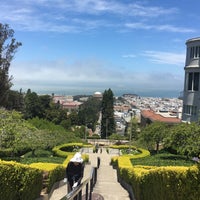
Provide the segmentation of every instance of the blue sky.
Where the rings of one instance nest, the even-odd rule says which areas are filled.
[[[64,94],[69,94],[77,93],[84,94],[97,91],[103,92],[106,89],[110,88],[114,91],[130,92],[141,94],[153,93],[159,96],[159,92],[163,92],[168,96],[172,92],[177,95],[183,90],[184,74],[185,54],[186,48],[185,44],[186,40],[192,38],[200,36],[200,15],[199,13],[200,1],[196,0],[191,1],[187,0],[140,0],[136,1],[132,0],[12,0],[6,1],[0,0],[0,15],[1,23],[7,23],[15,32],[15,38],[22,43],[15,56],[10,69],[10,75],[13,75],[13,89],[19,90],[21,87],[25,92],[29,87],[32,91],[41,92],[47,91],[51,93],[60,91]]]

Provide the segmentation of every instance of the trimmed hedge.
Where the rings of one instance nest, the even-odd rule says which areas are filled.
[[[128,183],[132,186],[135,197],[138,200],[181,200],[185,199],[190,200],[200,200],[200,179],[199,170],[196,166],[190,167],[160,167],[138,166],[134,167],[120,168],[119,171],[121,177]]]
[[[140,148],[136,149],[142,153],[134,155],[126,154],[125,154],[121,156],[115,156],[111,158],[111,164],[115,167],[132,167],[132,163],[131,163],[130,159],[138,158],[147,157],[145,156],[150,156],[150,152],[147,150]],[[127,145],[121,145],[117,147],[121,148],[119,147],[123,148],[121,149],[127,148]],[[111,147],[116,146],[118,145],[114,145]],[[131,147],[134,148],[136,147]]]
[[[142,157],[148,156],[151,154],[146,150],[140,149],[143,153],[136,155],[128,155],[116,156],[111,159],[112,165],[118,168],[118,174],[126,183],[130,184],[133,190],[134,195],[136,200],[181,200],[185,199],[190,200],[200,200],[200,165],[196,166],[189,167],[167,166],[169,167],[146,166],[139,165],[133,166],[131,162],[132,159]]]
[[[65,170],[70,160],[76,152],[67,152],[62,149],[68,150],[66,149],[74,149],[74,147],[77,149],[84,147],[82,143],[67,143],[69,144],[65,144],[54,147],[53,151],[54,151],[55,154],[62,157],[66,157],[66,158],[63,163],[64,164],[45,163],[33,163],[29,166],[39,169],[43,171],[45,181],[43,183],[43,187],[46,187],[47,189],[47,193],[49,193],[54,183],[59,181],[63,179],[64,178],[66,173]],[[89,156],[85,154],[82,155],[84,161],[87,162],[89,161]]]
[[[42,171],[35,169],[32,168],[27,165],[23,165],[12,161],[13,162],[0,161],[0,191],[0,199],[13,200],[13,199],[18,200],[25,200],[29,199],[30,200],[35,200],[38,196],[39,198],[40,194],[42,187]]]
[[[64,166],[60,164],[48,163],[33,163],[29,165],[31,166],[31,167],[39,169],[43,171],[43,188],[46,188],[46,192],[48,193],[52,190],[51,189],[55,182],[57,182],[61,180],[65,177],[65,168]]]
[[[62,150],[67,147],[72,148],[77,147],[77,149],[84,147],[89,147],[92,145],[84,145],[81,143],[70,143],[55,147],[53,150],[55,154],[62,157],[66,157],[65,161],[61,164],[47,163],[33,163],[29,165],[24,165],[13,161],[9,162],[3,161],[0,160],[0,181],[1,179],[0,188],[0,199],[13,200],[13,199],[18,200],[34,200],[39,197],[42,190],[42,188],[46,188],[46,192],[49,193],[54,183],[55,183],[61,180],[65,177],[65,170],[68,163],[75,153],[76,152],[66,152]],[[85,162],[89,162],[89,156],[85,154],[82,155]]]
[[[90,147],[93,145],[86,145],[82,143],[66,143],[68,144],[63,144],[55,147],[51,150],[53,151],[55,155],[63,157],[67,157],[68,155],[72,155],[76,152],[78,151],[83,147]]]

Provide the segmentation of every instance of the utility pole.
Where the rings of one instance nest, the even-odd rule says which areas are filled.
[[[130,123],[131,123],[130,126],[130,131],[129,144],[129,154],[131,151],[131,147],[132,133],[132,118],[133,112],[131,110],[130,115],[131,116]]]
[[[106,138],[107,140],[108,128],[108,119],[106,117]]]
[[[87,139],[87,126],[85,124],[85,143]]]

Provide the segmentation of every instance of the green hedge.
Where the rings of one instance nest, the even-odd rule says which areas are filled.
[[[136,167],[121,168],[119,171],[121,177],[128,183],[132,186],[135,197],[138,200],[185,200],[183,199],[192,200],[200,200],[200,177],[199,170],[196,166],[190,167],[159,167],[139,166],[134,166]]]
[[[134,155],[127,154],[120,156],[115,156],[111,158],[111,164],[115,167],[132,167],[132,163],[131,163],[130,159],[138,158],[147,157],[145,156],[150,156],[150,152],[147,150],[140,148],[136,149],[142,153]],[[121,149],[127,148],[127,145],[120,145]],[[114,147],[118,145],[114,145],[111,147],[115,146],[113,147],[116,148]],[[131,147],[134,148],[136,147]]]
[[[55,183],[61,180],[65,177],[65,168],[61,165],[57,167],[53,170],[51,171],[50,172],[48,177],[48,181],[47,192],[48,193],[50,192],[52,187],[54,184]]]
[[[54,147],[53,151],[54,151],[55,154],[62,157],[66,157],[66,158],[63,163],[64,164],[45,163],[33,163],[29,166],[42,170],[44,172],[46,179],[43,185],[43,187],[46,187],[47,189],[47,193],[49,193],[54,183],[59,181],[63,179],[65,176],[65,170],[70,160],[76,152],[71,152],[63,151],[63,149],[67,150],[68,149],[74,149],[74,147],[78,149],[83,147],[83,144],[81,143],[67,143],[69,144],[65,144]],[[89,160],[89,156],[85,154],[82,155],[84,162],[88,162]]]
[[[32,168],[27,165],[23,165],[15,162],[12,162],[0,161],[0,191],[0,199],[11,200],[15,199],[16,200],[25,200],[29,199],[30,200],[35,200],[38,196],[39,198],[40,194],[42,187],[42,171],[35,169]]]
[[[3,157],[8,157],[12,156],[13,152],[13,149],[9,148],[5,149],[0,149],[0,155],[1,159]]]
[[[83,147],[92,147],[92,145],[86,145],[82,143],[66,143],[68,144],[63,144],[55,147],[51,150],[53,151],[55,155],[63,157],[67,157],[68,155],[72,155],[76,152],[78,151]]]
[[[38,196],[39,198],[42,188],[46,188],[47,193],[49,193],[54,183],[60,181],[65,177],[65,170],[68,163],[75,153],[76,152],[68,152],[63,150],[78,148],[77,149],[84,147],[89,147],[92,145],[84,145],[81,143],[70,143],[55,147],[53,150],[55,154],[66,158],[63,164],[45,163],[33,163],[29,165],[23,165],[16,162],[12,162],[0,161],[0,199],[13,200],[13,199],[18,200],[35,200]],[[83,153],[83,158],[85,162],[89,162],[89,156]]]
[[[71,158],[72,158],[76,151],[72,151],[74,150],[78,150],[77,151],[82,148],[85,147],[92,147],[92,145],[88,145],[81,143],[66,143],[68,144],[64,144],[54,147],[52,151],[53,151],[55,155],[63,157],[66,157],[66,159],[63,164],[64,164],[65,168],[66,166]],[[85,154],[82,155],[85,162],[88,162],[89,160],[89,156]]]
[[[29,165],[32,167],[43,171],[43,188],[46,188],[46,192],[48,193],[50,192],[52,187],[54,184],[55,183],[61,180],[65,177],[65,168],[62,164],[46,163],[33,163]]]
[[[135,158],[149,156],[150,154],[147,150],[140,149],[142,153],[137,155],[128,155],[116,156],[111,159],[113,166],[117,167],[119,176],[127,183],[131,185],[136,199],[139,200],[186,200],[184,199],[191,200],[200,200],[200,166],[185,167],[171,166],[166,167],[146,166],[139,165],[135,166],[132,165],[131,160]]]

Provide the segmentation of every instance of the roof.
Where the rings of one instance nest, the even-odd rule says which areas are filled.
[[[195,37],[197,38],[192,38],[187,40],[186,43],[186,44],[192,42],[200,41],[200,37]]]
[[[144,118],[148,118],[152,121],[158,121],[168,123],[180,123],[181,121],[182,120],[176,117],[164,117],[159,114],[154,113],[154,111],[150,110],[143,110],[142,112],[141,110],[141,114]]]
[[[74,102],[65,102],[61,105],[66,106],[78,106],[82,104],[81,102],[77,102],[73,101]]]

